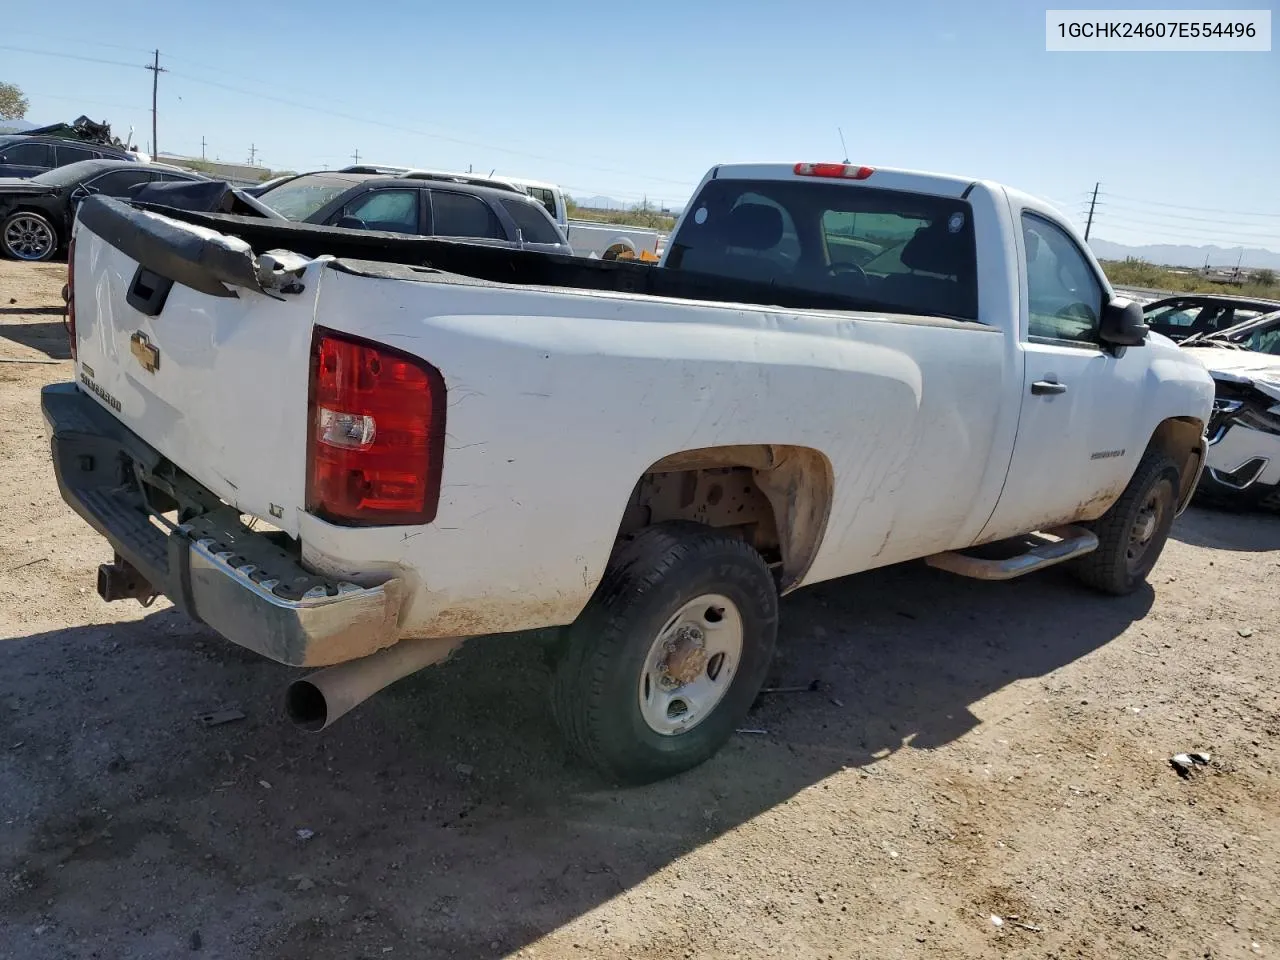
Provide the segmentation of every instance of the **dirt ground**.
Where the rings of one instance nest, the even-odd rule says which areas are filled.
[[[913,564],[810,588],[784,601],[776,681],[819,690],[763,696],[744,731],[708,765],[646,789],[612,790],[566,755],[549,717],[542,655],[526,637],[478,639],[454,662],[400,682],[321,735],[300,734],[282,718],[281,692],[298,672],[254,657],[166,608],[99,602],[93,573],[110,552],[58,499],[37,404],[40,385],[72,376],[58,305],[64,267],[0,262],[0,358],[58,359],[58,364],[0,363],[0,627],[0,956],[25,960],[198,957],[297,960],[518,956],[548,958],[1280,957],[1280,519],[1190,510],[1180,521],[1149,588],[1119,601],[1091,594],[1055,570],[1005,585],[965,581]],[[1212,765],[1185,781],[1166,759],[1183,750],[1209,751]],[[209,728],[198,716],[228,706],[245,719]]]

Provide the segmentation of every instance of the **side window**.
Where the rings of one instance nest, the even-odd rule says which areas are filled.
[[[371,191],[347,203],[342,212],[334,218],[350,217],[363,221],[363,228],[377,231],[419,234],[418,201],[418,189],[389,189]]]
[[[498,218],[483,201],[471,195],[442,191],[432,191],[433,233],[438,236],[507,239]]]
[[[141,183],[148,182],[151,178],[150,172],[144,168],[137,170],[118,170],[107,173],[86,182],[86,186],[94,191],[108,196],[119,197],[124,197],[128,195],[129,188]]]
[[[542,215],[538,206],[525,202],[503,199],[501,203],[522,233],[525,243],[556,244],[562,242],[552,222]]]
[[[42,143],[20,142],[4,149],[0,154],[0,162],[11,164],[47,168],[54,167],[53,149],[48,145]]]
[[[58,144],[55,149],[57,166],[63,166],[73,163],[97,158],[101,155],[90,149],[76,145]]]
[[[1247,322],[1263,315],[1262,310],[1239,307],[1227,309],[1224,317],[1220,319],[1216,329],[1222,330],[1229,326],[1233,326]]]
[[[1067,233],[1055,224],[1034,214],[1023,213],[1022,224],[1027,263],[1029,333],[1031,337],[1096,344],[1103,296],[1103,288],[1087,259]]]
[[[1148,326],[1156,330],[1176,328],[1191,328],[1205,308],[1203,304],[1192,302],[1178,302],[1157,308],[1146,314],[1145,319]]]

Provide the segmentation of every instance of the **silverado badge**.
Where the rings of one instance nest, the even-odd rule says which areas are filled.
[[[145,370],[150,373],[154,373],[158,369],[160,362],[160,350],[152,344],[146,334],[139,331],[133,334],[130,339],[131,352]]]

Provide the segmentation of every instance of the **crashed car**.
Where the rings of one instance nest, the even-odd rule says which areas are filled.
[[[1149,328],[1177,342],[1194,337],[1219,333],[1280,309],[1280,301],[1220,294],[1182,294],[1149,302],[1143,305],[1144,320]]]
[[[1201,360],[1215,382],[1214,410],[1208,427],[1208,455],[1197,493],[1203,501],[1280,511],[1280,309],[1213,335],[1190,337],[1181,346]]]

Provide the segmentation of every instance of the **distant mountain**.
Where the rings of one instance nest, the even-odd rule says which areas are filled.
[[[26,120],[0,120],[0,134],[7,133],[19,133],[26,130],[34,128],[39,125]]]
[[[601,195],[585,197],[580,197],[571,194],[575,202],[582,208],[602,210],[618,210],[625,211],[633,209],[637,205],[637,201],[624,201]],[[658,199],[650,199],[650,207],[656,211],[661,211],[664,207],[676,216],[683,209],[682,204],[670,204]]]
[[[1192,267],[1203,267],[1207,260],[1210,266],[1236,267],[1238,261],[1245,268],[1267,268],[1280,270],[1280,253],[1262,248],[1221,247],[1214,245],[1193,246],[1189,245],[1156,244],[1137,246],[1131,246],[1100,239],[1090,239],[1089,244],[1098,259],[1122,260],[1128,257],[1135,257],[1157,265]]]
[[[581,207],[594,209],[613,210],[628,210],[634,204],[609,197],[596,195],[588,197],[573,197],[574,201]]]

